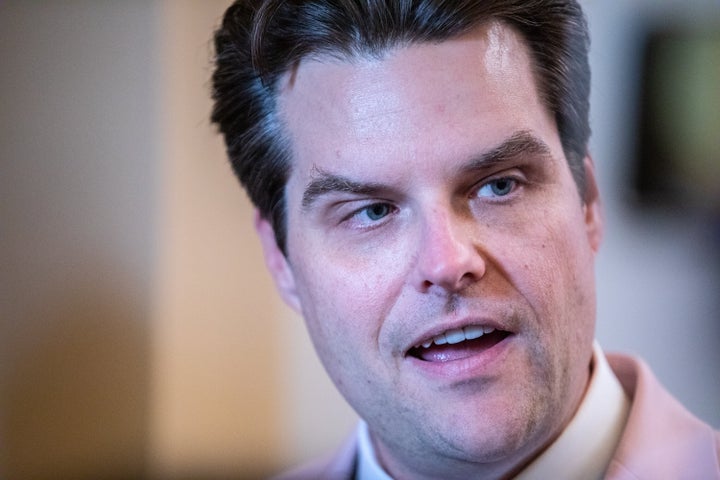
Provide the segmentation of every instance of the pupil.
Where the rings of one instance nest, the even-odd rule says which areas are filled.
[[[387,205],[381,204],[376,204],[369,207],[368,212],[368,217],[372,220],[377,220],[383,217],[387,214],[388,209]]]
[[[508,193],[511,187],[511,182],[506,179],[502,179],[494,182],[492,185],[493,192],[497,195],[504,195]]]

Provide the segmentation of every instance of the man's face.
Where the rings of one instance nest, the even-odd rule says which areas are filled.
[[[318,354],[338,389],[368,424],[381,461],[392,473],[414,475],[422,469],[439,475],[446,467],[462,473],[469,463],[500,473],[522,463],[555,437],[574,413],[588,381],[595,313],[593,264],[600,237],[597,198],[591,163],[587,158],[589,194],[581,200],[565,159],[555,123],[538,96],[530,66],[529,53],[520,36],[508,27],[493,23],[457,40],[397,48],[381,59],[339,60],[327,57],[302,61],[281,86],[280,110],[293,146],[293,168],[286,190],[288,233],[286,260],[275,247],[268,223],[257,221],[270,268],[286,301],[303,314]]]

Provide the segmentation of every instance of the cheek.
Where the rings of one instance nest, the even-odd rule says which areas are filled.
[[[300,295],[305,322],[316,352],[328,375],[339,391],[354,408],[361,412],[383,402],[384,398],[376,393],[393,390],[387,386],[387,375],[380,351],[379,340],[387,310],[387,292],[388,274],[369,272],[364,268],[348,269],[328,268],[329,264],[337,267],[336,263],[326,261],[323,269],[318,268],[305,272],[301,277]]]
[[[590,248],[581,219],[575,211],[547,212],[538,216],[536,221],[527,223],[526,227],[498,245],[502,252],[500,256],[506,260],[504,267],[511,282],[533,307],[543,323],[564,325],[572,317],[581,313],[590,314],[587,308],[594,308],[594,295],[593,253]]]
[[[588,242],[582,222],[570,215],[563,217],[553,225],[548,225],[547,232],[541,254],[545,257],[538,269],[543,272],[536,279],[542,293],[538,302],[539,318],[542,323],[539,328],[544,341],[554,352],[559,371],[570,385],[575,385],[576,379],[582,377],[583,362],[580,358],[585,352],[589,351],[594,334],[595,316],[594,254]]]
[[[348,248],[345,252],[334,250],[316,261],[303,263],[295,269],[302,312],[314,342],[326,345],[325,350],[336,349],[337,339],[342,338],[344,345],[354,344],[358,355],[376,348],[378,336],[384,321],[400,294],[404,280],[401,256],[395,251],[379,251],[372,255],[361,255]]]
[[[324,298],[331,308],[337,310],[346,310],[360,318],[368,316],[371,312],[384,309],[398,295],[404,284],[412,252],[407,251],[410,241],[386,237],[383,242],[354,243],[350,242],[323,242],[317,250],[323,252],[322,256],[303,268],[310,293]],[[323,298],[314,298],[315,302]]]

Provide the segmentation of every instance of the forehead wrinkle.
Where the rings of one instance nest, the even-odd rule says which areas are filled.
[[[322,196],[332,193],[349,193],[359,195],[377,195],[388,190],[387,186],[379,183],[371,182],[361,182],[355,181],[347,177],[329,172],[315,165],[312,177],[304,189],[302,200],[302,205],[304,209],[311,207],[314,202]]]

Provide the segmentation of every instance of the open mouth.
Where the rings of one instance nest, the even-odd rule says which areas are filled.
[[[406,355],[426,362],[447,362],[467,358],[481,353],[493,347],[508,337],[512,333],[488,327],[476,326],[469,326],[463,328],[453,329],[428,339],[422,344],[411,348]]]

